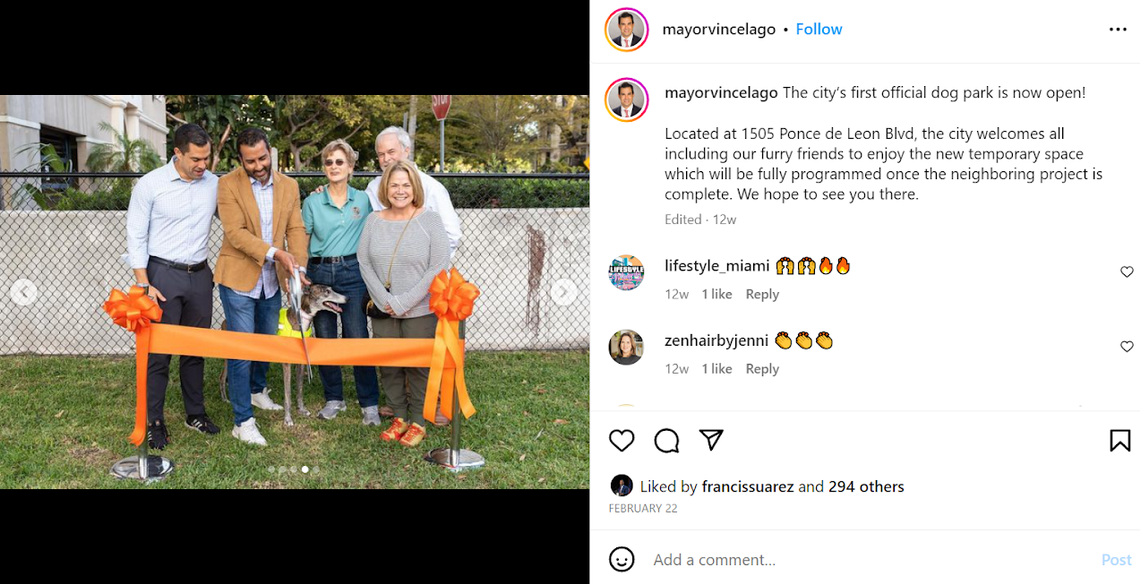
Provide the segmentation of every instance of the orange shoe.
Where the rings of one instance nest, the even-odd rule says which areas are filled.
[[[389,428],[382,432],[380,436],[382,440],[387,441],[400,440],[409,430],[409,425],[403,418],[394,418]]]
[[[409,447],[414,447],[419,445],[422,441],[426,434],[425,429],[417,423],[413,423],[400,440],[400,444]]]

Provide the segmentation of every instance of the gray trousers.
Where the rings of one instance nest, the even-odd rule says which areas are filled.
[[[157,302],[162,311],[161,323],[206,328],[210,328],[213,304],[213,275],[209,266],[196,272],[181,271],[171,267],[152,262],[147,269],[148,279],[151,285],[159,290],[167,300]],[[204,358],[192,356],[180,356],[180,380],[186,416],[205,414],[203,390]],[[147,378],[147,394],[148,416],[150,422],[164,418],[164,408],[171,355],[151,354],[148,359]]]
[[[392,408],[395,416],[402,418],[410,423],[416,423],[426,427],[426,422],[423,416],[424,403],[430,368],[389,367],[381,366],[380,371],[380,379],[387,401],[387,405]],[[433,313],[424,316],[411,318],[398,318],[372,319],[373,338],[434,338],[438,319]],[[405,384],[409,391],[405,395]]]

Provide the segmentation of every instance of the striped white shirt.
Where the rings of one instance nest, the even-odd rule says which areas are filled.
[[[152,256],[179,263],[196,264],[206,260],[211,222],[217,211],[217,177],[207,170],[201,179],[185,181],[174,166],[175,156],[167,164],[142,176],[133,188],[127,215],[127,245],[130,264],[132,269],[146,269]]]
[[[260,298],[263,290],[266,298],[270,298],[277,293],[279,286],[275,269],[275,262],[272,258],[277,249],[272,245],[273,241],[272,223],[273,215],[273,176],[271,172],[268,184],[263,185],[255,178],[249,177],[255,200],[258,206],[262,240],[270,245],[258,280],[254,287],[248,292],[233,290],[238,294],[256,299]]]
[[[398,318],[412,318],[430,314],[430,285],[439,271],[447,269],[449,262],[449,248],[446,230],[439,215],[432,211],[426,211],[408,221],[389,221],[380,217],[380,211],[370,214],[361,235],[357,253],[362,278],[375,304],[382,309],[385,304],[390,304]],[[385,283],[390,284],[390,292],[386,288]]]
[[[424,191],[424,207],[439,214],[448,237],[449,247],[449,257],[453,259],[462,235],[459,218],[454,208],[448,191],[439,181],[416,168]],[[380,210],[386,208],[380,203],[378,192],[383,176],[371,180],[366,188],[366,192],[372,205],[373,210]]]

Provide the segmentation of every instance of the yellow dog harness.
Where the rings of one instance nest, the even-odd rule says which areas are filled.
[[[279,319],[277,335],[296,338],[302,338],[302,333],[293,329],[287,318],[287,308],[280,308]],[[304,337],[312,337],[313,332],[311,328],[304,333]]]

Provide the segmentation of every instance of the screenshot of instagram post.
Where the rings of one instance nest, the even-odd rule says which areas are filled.
[[[940,7],[905,3],[592,3],[590,15],[592,150],[590,386],[590,575],[595,582],[823,582],[839,578],[880,582],[1140,582],[1140,454],[1132,441],[1140,430],[1140,226],[1140,9],[1125,3],[1090,3],[1054,10],[1038,5],[970,1]]]
[[[493,95],[483,88],[515,89],[523,84],[455,77],[435,87],[474,90],[453,95],[0,95],[0,475],[0,488],[141,490],[378,489],[389,493],[376,495],[311,495],[313,514],[323,523],[345,520],[387,531],[392,518],[406,518],[396,536],[457,541],[475,532],[514,530],[529,510],[490,502],[528,500],[563,506],[579,501],[572,522],[585,540],[589,481],[590,207],[590,100],[584,81],[543,83],[540,87],[579,94]],[[360,87],[397,88],[382,76]],[[359,496],[383,503],[369,506],[347,498]],[[438,493],[452,490],[477,491],[462,497]],[[586,75],[584,54],[572,68]],[[239,80],[225,87],[257,86]]]

